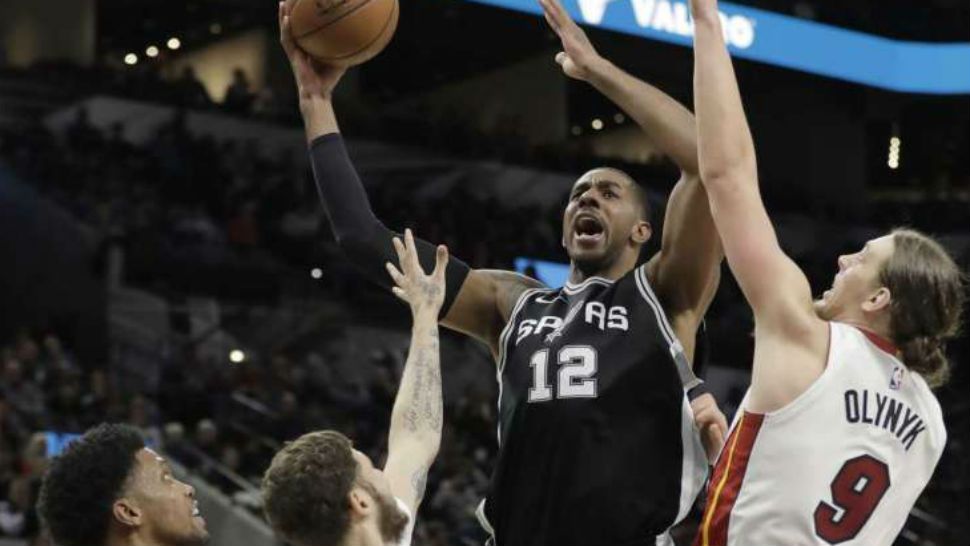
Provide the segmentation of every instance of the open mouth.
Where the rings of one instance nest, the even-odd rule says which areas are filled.
[[[605,237],[605,230],[603,225],[597,217],[588,215],[580,215],[574,222],[574,229],[575,239],[581,243],[593,243],[598,242]]]
[[[201,513],[199,509],[198,504],[196,501],[194,504],[193,502],[193,507],[192,516],[195,517],[201,517]]]

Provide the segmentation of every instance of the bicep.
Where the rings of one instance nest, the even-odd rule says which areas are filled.
[[[703,316],[715,293],[720,277],[720,263],[723,257],[723,251],[712,216],[708,196],[698,177],[684,174],[671,193],[665,215],[661,249],[648,265],[648,274],[668,314],[674,316],[686,313],[692,315],[697,322]]]
[[[756,184],[727,182],[708,184],[708,190],[711,194],[711,212],[719,233],[730,268],[759,322],[796,317],[813,316],[811,291],[807,278],[797,265],[786,255],[779,245],[776,234],[765,209]]]
[[[443,324],[450,328],[472,336],[487,344],[495,353],[498,343],[498,336],[511,314],[516,302],[523,292],[532,288],[540,288],[544,286],[541,282],[526,276],[507,271],[493,270],[473,270],[468,275],[453,304],[444,318]]]
[[[415,464],[422,453],[422,446],[413,442],[405,441],[394,447],[393,451],[388,453],[388,459],[384,469],[392,494],[406,504],[413,517],[417,514],[417,510],[421,503],[425,494],[430,464]]]

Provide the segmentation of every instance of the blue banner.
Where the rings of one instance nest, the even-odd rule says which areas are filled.
[[[568,264],[547,261],[524,257],[519,257],[514,260],[514,264],[516,271],[531,276],[552,288],[558,288],[564,285],[568,279],[570,268]]]
[[[928,43],[899,41],[729,3],[720,3],[726,41],[733,56],[894,91],[933,94],[970,94],[970,43]],[[692,43],[693,26],[687,2],[675,0],[563,0],[565,8],[579,22],[629,34],[690,47]],[[538,0],[470,0],[476,2],[541,15]]]

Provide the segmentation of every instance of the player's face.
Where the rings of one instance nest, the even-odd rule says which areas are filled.
[[[867,242],[860,251],[853,254],[840,256],[838,260],[838,271],[831,286],[815,303],[816,313],[825,320],[834,320],[841,317],[859,316],[867,302],[871,302],[882,288],[879,277],[883,266],[892,255],[894,248],[892,236],[888,235]]]
[[[164,545],[194,546],[205,544],[209,537],[206,527],[206,523],[199,511],[193,487],[175,478],[167,462],[152,450],[145,448],[136,453],[137,465],[130,495],[142,511],[144,535],[155,544]]]
[[[373,498],[376,508],[376,522],[379,530],[385,542],[394,543],[399,542],[409,520],[408,516],[399,508],[387,477],[383,471],[375,467],[368,456],[355,449],[353,455],[358,464],[358,481],[367,495]]]
[[[642,217],[641,208],[631,181],[626,175],[613,169],[594,169],[581,177],[573,186],[563,218],[563,245],[573,262],[588,271],[599,271],[609,266],[626,247],[638,248],[649,236],[649,225]],[[638,240],[637,244],[631,245],[634,239]]]

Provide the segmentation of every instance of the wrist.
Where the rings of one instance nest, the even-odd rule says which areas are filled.
[[[720,27],[720,16],[718,11],[715,9],[713,10],[700,10],[696,13],[692,13],[692,17],[694,21],[695,25],[701,25],[706,27],[715,26]]]
[[[338,133],[339,129],[334,111],[330,99],[325,97],[315,96],[316,97],[305,98],[301,97],[300,102],[300,109],[301,115],[304,121],[307,141],[310,142],[323,135],[333,133]]]
[[[299,108],[304,117],[324,112],[329,109],[332,109],[332,101],[330,96],[320,95],[305,95],[300,91],[299,102]]]
[[[437,324],[439,311],[438,309],[437,309],[423,307],[418,309],[413,310],[412,314],[414,319],[414,326],[416,327]]]
[[[587,70],[587,82],[597,88],[599,88],[614,80],[617,67],[607,59],[597,56],[595,60],[589,63]]]

